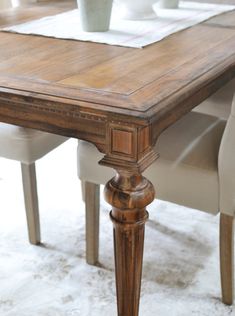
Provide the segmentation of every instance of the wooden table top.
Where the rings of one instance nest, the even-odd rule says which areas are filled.
[[[5,122],[86,140],[95,144],[104,155],[100,163],[116,170],[116,176],[107,183],[105,189],[106,201],[113,206],[111,216],[114,226],[114,233],[118,314],[124,316],[138,316],[143,250],[144,224],[148,216],[145,208],[154,198],[154,187],[141,173],[158,157],[154,145],[160,133],[224,84],[235,76],[235,11],[219,16],[170,36],[159,42],[142,49],[126,48],[93,43],[0,32],[0,122]],[[62,1],[47,1],[28,7],[0,12],[0,26],[6,26],[61,12],[74,7],[76,2]],[[235,0],[227,0],[231,3],[235,4]]]
[[[235,76],[235,10],[213,18],[205,22],[170,36],[159,42],[141,49],[136,49],[70,40],[63,40],[43,37],[0,32],[0,100],[11,99],[16,103],[11,105],[11,109],[20,111],[20,103],[25,102],[46,112],[66,111],[64,106],[74,116],[88,113],[98,115],[100,119],[111,116],[127,122],[143,125],[147,122],[161,122],[161,129],[169,125],[169,119],[164,119],[165,115],[169,118],[169,112],[173,113],[175,108],[179,110],[173,116],[177,119],[215,91],[226,82]],[[45,1],[39,4],[28,7],[0,12],[0,23],[2,27],[20,23],[44,16],[58,13],[75,7],[74,1]],[[0,118],[4,121],[12,121],[10,117],[14,114],[0,111]],[[22,123],[19,118],[17,124],[31,126],[28,122]],[[46,129],[42,125],[38,124],[38,129]],[[235,0],[225,1],[235,5]]]

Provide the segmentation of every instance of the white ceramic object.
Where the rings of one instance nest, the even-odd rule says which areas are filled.
[[[108,31],[109,29],[111,15],[112,7],[113,0],[77,0],[79,10],[81,25],[83,30],[87,32],[101,32]]]
[[[179,0],[160,0],[157,5],[157,7],[167,9],[177,9],[179,5]]]
[[[152,19],[157,17],[155,12],[153,8],[153,4],[159,1],[157,0],[116,0],[117,5],[123,6],[122,7],[122,17],[125,19],[133,20]]]

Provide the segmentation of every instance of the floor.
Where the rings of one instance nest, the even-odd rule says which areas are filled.
[[[113,266],[112,227],[108,217],[109,206],[102,200],[101,212],[100,267],[88,266],[85,261],[84,205],[81,198],[80,185],[76,175],[76,140],[71,140],[36,163],[37,164],[43,246],[39,247],[28,245],[19,164],[2,158],[0,160],[0,267],[0,316],[95,316],[116,315],[114,270]],[[235,315],[235,308],[224,306],[220,301],[220,291],[218,257],[218,218],[196,211],[165,202],[156,201],[149,207],[150,219],[146,228],[146,235],[140,316],[187,316],[191,315],[202,316],[220,316]]]

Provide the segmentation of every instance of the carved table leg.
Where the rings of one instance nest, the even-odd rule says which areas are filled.
[[[105,198],[113,207],[110,215],[114,225],[114,242],[115,254],[116,276],[116,280],[118,307],[118,316],[138,316],[141,281],[144,237],[144,232],[145,222],[148,218],[148,214],[145,208],[154,198],[154,188],[150,182],[140,174],[132,174],[125,171],[119,171],[117,175],[111,180],[107,184],[105,188]]]

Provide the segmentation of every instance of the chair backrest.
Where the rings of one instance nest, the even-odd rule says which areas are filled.
[[[226,125],[224,133],[222,139],[219,152],[218,165],[219,176],[220,192],[220,212],[224,213],[231,216],[235,216],[235,96],[234,94],[230,115]],[[235,86],[234,91],[235,93]]]

